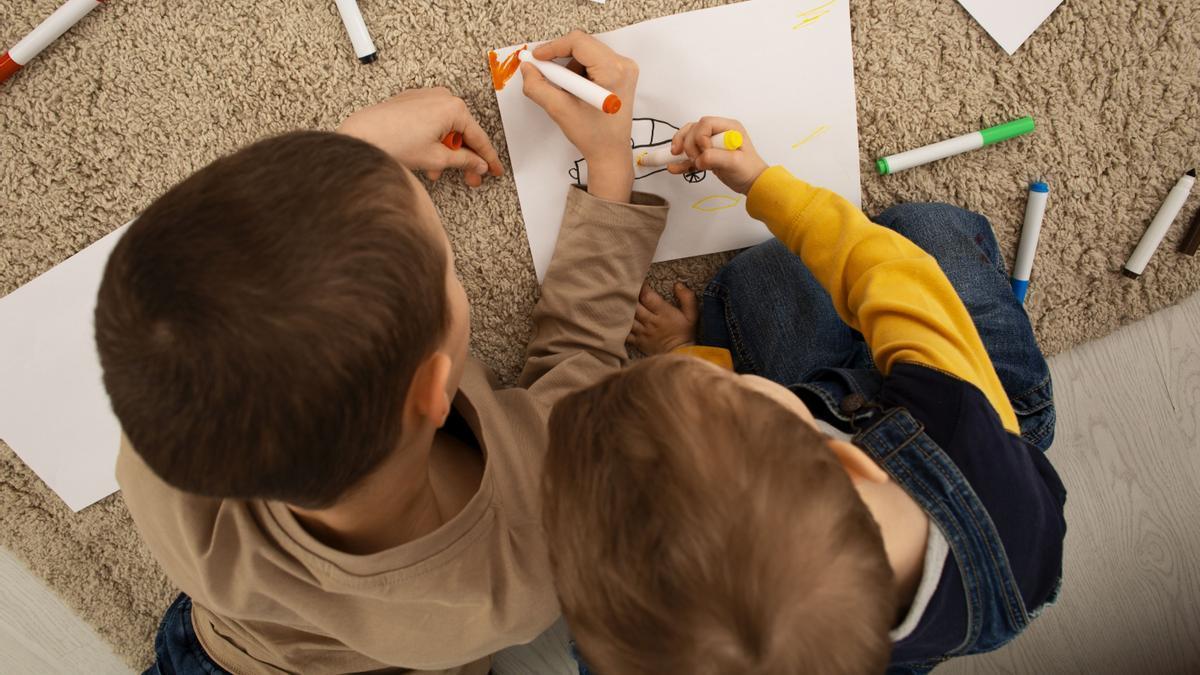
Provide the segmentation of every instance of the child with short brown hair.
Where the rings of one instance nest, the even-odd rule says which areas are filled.
[[[677,133],[672,149],[691,158],[671,170],[712,169],[727,186],[746,195],[749,214],[767,224],[777,239],[739,255],[707,287],[703,308],[685,287],[677,286],[678,310],[645,286],[631,332],[630,343],[653,357],[559,402],[551,415],[543,511],[560,598],[586,664],[600,675],[664,673],[741,674],[924,672],[951,656],[991,650],[1013,638],[1056,595],[1061,571],[1065,490],[1043,453],[1054,434],[1049,374],[1020,305],[1014,300],[986,219],[945,205],[904,205],[882,214],[879,226],[837,195],[797,180],[781,167],[767,168],[737,121],[706,117]],[[748,140],[739,152],[712,148],[709,137],[734,128]]]
[[[590,664],[602,674],[860,672],[882,671],[891,649],[886,635],[895,618],[891,576],[878,526],[827,445],[827,437],[797,418],[796,406],[764,386],[740,382],[736,376],[691,357],[665,356],[645,360],[561,402],[552,414],[544,512],[562,605]]]
[[[106,387],[125,434],[116,469],[126,505],[148,546],[182,594],[166,612],[156,642],[156,673],[488,672],[491,653],[534,639],[559,617],[540,521],[539,485],[548,410],[560,396],[624,365],[623,341],[668,210],[663,200],[633,192],[628,145],[632,114],[607,115],[530,76],[525,91],[549,112],[593,168],[587,190],[570,188],[562,229],[534,316],[535,331],[517,387],[502,388],[489,368],[469,355],[469,306],[439,214],[412,169],[435,179],[445,170],[461,169],[469,186],[501,171],[498,156],[463,102],[443,89],[411,91],[351,115],[336,132],[302,132],[266,139],[210,164],[162,195],[130,227],[112,253],[100,291],[94,324]],[[573,57],[602,85],[633,101],[637,66],[585,34],[575,33],[537,48],[539,58]],[[450,131],[462,132],[467,147],[452,151],[439,142]]]

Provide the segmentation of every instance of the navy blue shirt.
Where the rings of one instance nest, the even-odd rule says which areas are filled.
[[[1066,491],[1057,473],[1041,451],[1005,429],[995,409],[976,386],[926,366],[904,363],[895,366],[883,385],[877,401],[885,408],[903,407],[925,427],[925,433],[946,453],[969,483],[990,516],[999,535],[1026,608],[1032,611],[1051,599],[1061,576],[1063,547],[1066,526],[1063,514]],[[894,645],[893,664],[939,658],[962,645],[968,623],[966,600],[960,568],[952,553],[930,602],[913,632]]]

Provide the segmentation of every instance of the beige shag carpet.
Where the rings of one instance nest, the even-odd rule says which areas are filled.
[[[1028,309],[1044,349],[1051,354],[1098,336],[1187,296],[1200,286],[1200,261],[1173,252],[1183,230],[1177,224],[1140,281],[1123,280],[1118,271],[1167,191],[1186,169],[1200,162],[1200,1],[1068,0],[1013,58],[1006,56],[954,0],[854,0],[852,6],[865,208],[874,213],[897,201],[937,200],[963,205],[989,216],[1010,262],[1019,231],[1028,179],[1045,176],[1053,190]],[[406,88],[444,84],[467,100],[504,155],[506,149],[484,56],[492,48],[556,35],[574,27],[599,32],[670,13],[721,4],[715,0],[611,0],[603,6],[582,0],[359,0],[380,52],[376,65],[358,65],[331,0],[180,2],[176,0],[115,0],[88,17],[0,91],[0,296],[9,292],[126,222],[171,184],[220,155],[261,136],[297,128],[332,128],[346,113]],[[0,447],[0,543],[14,550],[135,667],[149,662],[153,629],[174,591],[140,542],[118,494],[74,515],[4,447]],[[519,364],[537,291],[513,182],[506,176],[473,193],[447,179],[431,189],[457,249],[459,270],[473,303],[474,353],[510,378]],[[1041,127],[1032,137],[883,179],[870,172],[873,158],[1027,114],[1035,116]],[[0,4],[0,46],[13,43],[57,6],[60,0],[17,0]],[[681,277],[702,283],[727,256],[711,256],[656,266],[656,283]],[[805,86],[801,64],[778,63],[779,86]],[[822,2],[796,0],[797,12]],[[1200,201],[1194,196],[1184,213],[1189,219]]]

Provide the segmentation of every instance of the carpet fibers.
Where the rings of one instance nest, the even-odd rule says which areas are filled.
[[[1015,250],[1029,179],[1046,178],[1053,188],[1027,311],[1048,354],[1109,332],[1200,289],[1200,261],[1174,253],[1183,229],[1177,224],[1139,282],[1121,278],[1119,271],[1168,189],[1200,158],[1200,1],[1068,0],[1016,55],[1008,58],[954,0],[854,0],[852,7],[865,209],[874,213],[898,201],[946,201],[979,211],[991,219],[1006,256]],[[679,0],[610,0],[605,6],[579,0],[361,0],[360,5],[381,53],[376,65],[359,66],[332,3],[327,0],[180,2],[173,0],[115,1],[97,10],[0,89],[0,293],[10,292],[133,217],[166,188],[214,158],[262,136],[297,128],[332,128],[346,113],[406,88],[444,84],[466,100],[505,156],[506,152],[485,62],[487,49],[556,35],[574,27],[596,32],[719,2]],[[15,551],[135,666],[149,662],[153,629],[173,590],[140,542],[118,494],[73,515],[4,447],[0,447],[0,543]],[[517,371],[537,290],[511,176],[472,192],[446,178],[431,189],[455,246],[460,275],[473,304],[473,352],[508,379]],[[1028,114],[1041,124],[1031,137],[882,179],[870,171],[875,158]],[[0,45],[12,44],[52,11],[60,0],[0,2]],[[715,255],[656,266],[651,276],[659,286],[678,277],[701,284],[728,255]],[[804,64],[772,63],[782,86],[804,87]],[[1183,214],[1190,219],[1200,200],[1194,197]],[[821,2],[796,0],[797,12]]]

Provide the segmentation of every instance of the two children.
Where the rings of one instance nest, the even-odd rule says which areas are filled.
[[[994,647],[1019,630],[1056,587],[1061,547],[1061,487],[1046,461],[1016,434],[1049,442],[1049,386],[1022,389],[972,323],[1007,326],[1015,372],[1037,371],[1028,323],[1002,324],[1013,308],[968,312],[931,257],[834,196],[763,165],[750,144],[737,154],[710,149],[706,138],[737,124],[708,118],[679,132],[674,147],[749,197],[748,205],[804,263],[779,247],[755,249],[728,267],[707,291],[701,344],[683,350],[791,385],[792,390],[683,356],[657,356],[623,372],[626,334],[643,349],[691,341],[697,309],[677,312],[641,286],[667,215],[663,200],[632,192],[631,108],[606,116],[552,86],[527,65],[524,87],[587,158],[588,190],[571,189],[557,246],[534,316],[535,332],[517,388],[499,389],[487,367],[468,356],[469,309],[437,211],[409,170],[462,169],[470,186],[501,171],[496,153],[461,101],[442,90],[410,92],[350,116],[337,133],[301,132],[261,141],[202,169],[152,203],[114,250],[100,291],[95,326],[106,387],[126,435],[117,472],[129,510],[153,553],[183,592],[163,618],[153,672],[487,672],[490,653],[538,636],[560,613],[551,573],[585,656],[600,672],[864,672],[895,662],[924,667],[943,655]],[[594,81],[633,101],[637,66],[578,31],[537,49],[539,59],[573,57]],[[801,398],[838,427],[859,430],[854,443],[822,437]],[[450,130],[462,131],[469,149],[450,151],[437,142]],[[1019,422],[1010,400],[1046,404]]]

